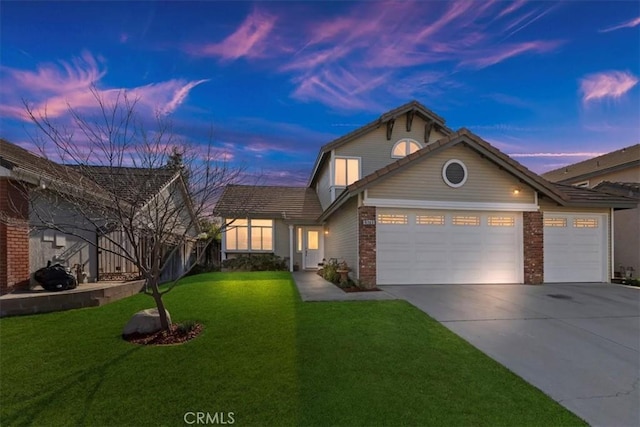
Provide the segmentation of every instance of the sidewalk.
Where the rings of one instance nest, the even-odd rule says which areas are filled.
[[[379,300],[393,300],[397,298],[384,291],[354,292],[348,293],[343,291],[333,284],[325,280],[314,272],[302,271],[304,272],[293,272],[292,275],[297,287],[302,300],[306,302],[309,301],[356,301]]]

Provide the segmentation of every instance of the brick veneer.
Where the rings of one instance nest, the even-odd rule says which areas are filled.
[[[17,181],[4,178],[0,178],[0,294],[4,294],[16,289],[29,288],[29,251],[28,218],[29,207],[28,202],[28,190]]]
[[[359,249],[359,278],[361,286],[368,288],[376,287],[376,207],[368,206],[362,206],[358,208],[358,227],[359,237],[358,241]]]
[[[543,283],[544,261],[543,222],[543,216],[542,212],[523,212],[523,219],[524,265],[524,283],[535,285]]]

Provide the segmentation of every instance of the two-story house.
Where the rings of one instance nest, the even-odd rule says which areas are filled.
[[[217,205],[217,212],[233,223],[223,232],[223,258],[246,253],[272,253],[289,258],[291,269],[296,264],[305,269],[315,269],[323,258],[345,260],[352,268],[351,276],[362,285],[485,283],[608,282],[612,275],[611,218],[613,210],[633,207],[635,202],[629,198],[552,183],[540,177],[466,129],[454,131],[445,126],[445,120],[414,100],[384,114],[376,120],[323,146],[318,155],[307,187],[270,187],[228,186]]]
[[[543,177],[551,181],[581,187],[592,188],[613,194],[636,198],[640,203],[640,144],[636,144],[606,154],[544,173]],[[616,211],[613,218],[614,230],[613,244],[614,248],[614,268],[622,275],[629,273],[636,277],[640,276],[640,208],[636,208]]]

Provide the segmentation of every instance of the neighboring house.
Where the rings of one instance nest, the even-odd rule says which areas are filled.
[[[638,189],[640,185],[640,143],[610,153],[567,166],[542,174],[543,177],[551,181],[581,187],[597,189],[608,193],[630,197],[640,200],[640,193]],[[616,211],[614,215],[614,267],[616,272],[622,275],[631,273],[635,277],[640,276],[640,208]]]
[[[135,265],[118,254],[120,250],[112,242],[126,242],[124,234],[108,224],[98,228],[85,226],[87,222],[64,199],[56,194],[60,191],[79,192],[95,199],[96,210],[90,213],[99,219],[101,203],[106,209],[114,199],[109,192],[118,192],[118,198],[133,209],[140,209],[158,197],[167,198],[173,203],[184,204],[189,197],[180,172],[164,168],[148,169],[95,167],[91,166],[80,169],[76,167],[61,165],[31,153],[16,145],[0,139],[0,294],[30,287],[31,274],[51,261],[72,267],[80,265],[88,276],[89,281],[125,280],[140,277]],[[174,253],[167,269],[163,272],[162,281],[170,280],[182,274],[187,266],[194,244],[190,241]],[[59,232],[46,224],[63,224],[77,225],[75,235]],[[181,223],[198,223],[194,217],[184,219]],[[194,228],[193,234],[194,240],[197,233]],[[167,246],[166,253],[173,249]]]
[[[385,114],[378,119],[322,147],[306,188],[228,186],[216,207],[217,213],[233,223],[223,233],[222,252],[226,258],[248,253],[273,253],[290,259],[290,268],[297,264],[304,269],[315,269],[323,259],[345,260],[352,269],[351,276],[363,285],[479,283],[608,282],[612,276],[610,219],[614,210],[634,207],[635,201],[626,197],[551,183],[532,172],[466,129],[455,132],[446,127],[444,120],[414,100]]]

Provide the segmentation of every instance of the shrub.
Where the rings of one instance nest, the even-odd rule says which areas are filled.
[[[337,271],[338,267],[338,263],[336,259],[332,259],[323,265],[323,275],[324,279],[330,282],[334,283],[338,283],[340,279],[340,275]]]
[[[224,260],[221,267],[233,270],[246,271],[288,271],[287,260],[273,254],[244,254],[235,258]]]

